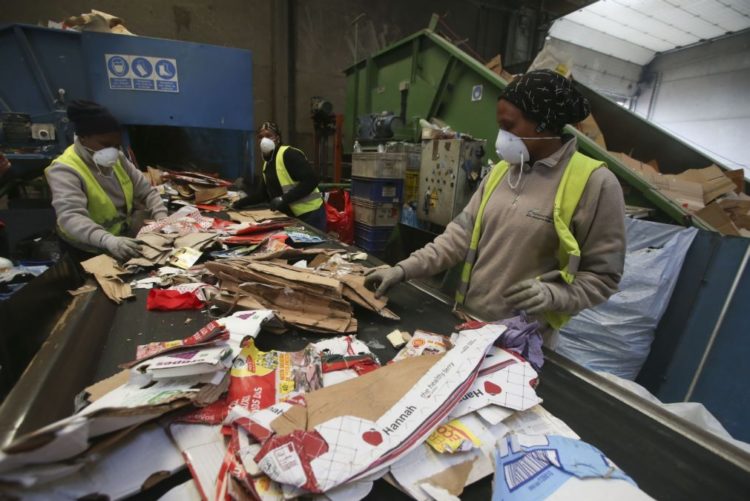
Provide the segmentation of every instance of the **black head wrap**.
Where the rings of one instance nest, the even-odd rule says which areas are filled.
[[[263,122],[259,129],[258,128],[259,131],[266,130],[270,131],[274,133],[278,136],[280,141],[282,136],[280,127],[274,122],[270,121],[265,121],[267,122]]]
[[[567,124],[575,124],[586,118],[590,112],[590,106],[588,100],[573,87],[571,81],[551,70],[536,70],[517,77],[506,87],[500,97],[510,102],[523,111],[525,115],[539,124],[539,131],[550,129],[554,131],[559,131]]]
[[[102,134],[112,132],[120,132],[121,129],[118,120],[110,113],[108,109],[94,102],[83,100],[75,100],[70,103],[67,109],[67,116],[74,126],[75,133],[79,136],[86,136],[94,134]]]

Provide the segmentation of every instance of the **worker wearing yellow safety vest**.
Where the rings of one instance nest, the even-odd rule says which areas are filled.
[[[57,230],[63,247],[80,260],[102,252],[107,252],[119,260],[123,261],[140,255],[140,243],[127,235],[135,230],[131,225],[131,217],[135,206],[146,208],[154,220],[167,217],[167,211],[158,193],[139,170],[125,156],[121,150],[122,135],[119,123],[107,109],[95,103],[87,101],[72,101],[68,107],[67,114],[74,127],[75,133],[74,142],[45,169],[45,175],[52,193],[52,204],[56,212]]]
[[[492,321],[505,319],[524,311],[539,321],[546,345],[554,347],[557,341],[557,331],[574,314],[604,301],[616,291],[623,271],[625,249],[624,206],[622,190],[615,176],[600,162],[578,153],[575,137],[562,134],[565,125],[583,120],[589,113],[589,104],[563,76],[548,70],[538,70],[519,77],[506,87],[497,104],[498,134],[496,148],[500,161],[484,179],[466,207],[434,241],[391,268],[374,270],[367,277],[367,282],[380,296],[401,280],[430,276],[462,263],[460,283],[455,298],[457,305],[484,320]]]
[[[264,122],[258,132],[259,145],[264,162],[260,182],[253,187],[248,187],[249,195],[234,204],[234,208],[241,208],[270,202],[271,209],[285,212],[323,231],[326,231],[326,215],[321,194],[318,188],[319,179],[307,160],[303,152],[290,146],[282,145],[281,129],[273,122]]]

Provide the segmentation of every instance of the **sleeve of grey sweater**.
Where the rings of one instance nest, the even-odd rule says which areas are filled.
[[[403,269],[406,280],[431,276],[450,268],[464,260],[470,244],[471,235],[488,175],[482,182],[462,212],[446,227],[445,231],[432,242],[414,252],[407,258],[397,264]]]
[[[137,169],[133,164],[121,155],[123,167],[133,183],[134,197],[134,202],[139,203],[148,210],[152,218],[156,219],[160,219],[168,215],[168,211],[164,205],[156,189],[151,185],[142,172]]]
[[[603,302],[617,291],[624,267],[625,248],[624,203],[622,190],[615,175],[608,168],[601,168],[592,173],[572,220],[572,230],[581,249],[581,261],[573,284],[558,282],[548,283],[553,297],[553,311],[569,314],[574,314]]]
[[[89,215],[87,205],[87,195],[80,177],[69,167],[58,163],[54,168],[46,170],[46,177],[52,193],[52,204],[55,210],[58,226],[67,234],[84,244],[98,248],[104,248],[106,240],[113,237],[107,230],[93,221]]]

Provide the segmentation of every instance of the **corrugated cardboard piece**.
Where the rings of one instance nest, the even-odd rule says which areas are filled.
[[[696,211],[723,195],[733,192],[736,187],[735,183],[718,167],[714,165],[700,169],[689,169],[677,175],[661,174],[652,166],[634,159],[623,153],[609,152],[629,168],[643,177],[666,196],[674,200],[680,205],[692,211]]]
[[[339,485],[360,479],[375,471],[382,470],[419,445],[440,423],[473,383],[487,351],[505,328],[498,325],[488,325],[479,329],[459,334],[453,349],[443,355],[427,355],[404,360],[344,383],[304,395],[304,405],[289,405],[260,411],[256,416],[282,414],[270,423],[274,434],[266,440],[255,459],[261,469],[273,480],[314,492],[325,492]]]
[[[228,307],[238,306],[251,309],[262,308],[275,310],[284,323],[315,332],[324,333],[355,333],[357,324],[351,302],[376,312],[385,318],[398,319],[396,315],[386,308],[385,300],[376,299],[373,292],[364,287],[364,276],[357,274],[361,265],[355,265],[357,270],[336,275],[321,269],[302,268],[289,265],[284,262],[267,260],[262,261],[249,257],[207,263],[206,267],[221,280],[221,288],[227,292],[215,298],[215,303]]]
[[[89,259],[81,263],[84,270],[93,275],[108,298],[118,304],[122,303],[123,300],[134,297],[130,285],[122,281],[121,276],[129,273],[117,263],[114,259],[107,255],[103,254]]]

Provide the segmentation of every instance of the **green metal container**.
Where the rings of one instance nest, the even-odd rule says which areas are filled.
[[[430,26],[358,62],[345,70],[347,78],[347,98],[345,116],[345,151],[350,154],[356,135],[356,120],[359,115],[388,111],[397,114],[404,113],[405,125],[395,131],[395,140],[420,141],[419,119],[440,119],[456,131],[487,140],[487,145],[493,145],[498,129],[495,116],[497,99],[507,83],[481,63],[436,33],[437,16],[433,16]],[[612,151],[641,152],[645,161],[655,158],[672,173],[707,166],[714,162],[680,140],[585,86],[575,84],[591,100],[593,113]],[[622,164],[605,150],[574,128],[568,126],[566,131],[578,137],[579,150],[586,155],[604,161],[621,180],[633,189],[626,189],[626,202],[638,205],[649,205],[660,212],[656,219],[713,230],[707,223],[688,213]],[[487,148],[490,160],[498,161],[493,148]]]

